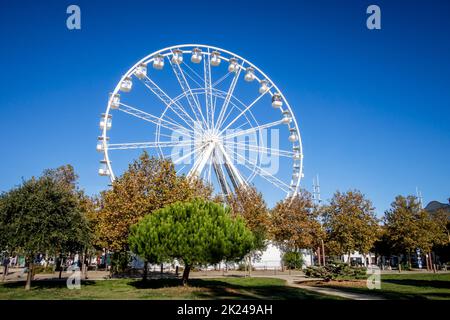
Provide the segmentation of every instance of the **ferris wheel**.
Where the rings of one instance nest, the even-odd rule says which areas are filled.
[[[251,62],[232,52],[211,46],[195,44],[187,44],[169,47],[155,52],[140,60],[125,73],[110,94],[105,112],[101,115],[100,124],[101,134],[98,138],[97,148],[104,156],[100,163],[99,175],[108,176],[113,182],[117,173],[135,157],[136,152],[146,148],[150,154],[171,159],[178,174],[205,179],[218,192],[229,194],[238,187],[253,184],[267,192],[275,192],[289,196],[298,192],[302,176],[303,156],[301,137],[296,118],[284,95],[268,76]]]

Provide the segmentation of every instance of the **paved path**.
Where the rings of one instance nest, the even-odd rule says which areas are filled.
[[[302,283],[309,281],[320,281],[323,279],[317,278],[306,278],[302,272],[293,272],[290,274],[287,272],[279,272],[275,273],[269,272],[256,272],[258,271],[252,273],[251,277],[275,278],[285,280],[288,286],[294,287],[325,295],[337,296],[342,298],[354,300],[386,300],[379,296],[366,294],[354,293],[342,290],[331,288],[310,286]],[[217,278],[235,276],[245,276],[245,272],[231,272],[224,275],[220,272],[194,272],[189,278]]]
[[[286,281],[288,286],[299,288],[305,290],[311,291],[316,293],[335,296],[341,297],[346,299],[357,300],[386,300],[379,296],[356,293],[353,293],[345,291],[332,288],[320,287],[316,287],[303,284],[301,282],[312,281],[319,281],[323,279],[309,278],[302,275],[280,275],[260,276],[258,275],[254,277],[268,277],[282,279]]]

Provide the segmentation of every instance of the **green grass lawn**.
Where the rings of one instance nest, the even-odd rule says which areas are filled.
[[[24,282],[0,283],[0,299],[335,299],[335,297],[321,295],[300,289],[286,286],[284,280],[271,278],[237,278],[203,279],[191,279],[187,288],[180,285],[180,280],[174,279],[149,280],[144,282],[132,279],[122,279],[91,281],[83,281],[80,291],[67,289],[65,281],[33,281],[31,291],[24,291]]]
[[[334,282],[320,284],[320,286],[324,286],[339,289],[344,291],[357,292],[368,294],[380,295],[387,299],[400,299],[404,300],[413,299],[450,299],[450,273],[442,274],[425,273],[423,274],[381,274],[381,290],[374,289],[370,291],[366,286],[364,281],[360,281],[359,283],[351,282]]]

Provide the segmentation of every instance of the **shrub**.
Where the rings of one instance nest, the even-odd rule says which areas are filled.
[[[248,264],[246,263],[239,263],[237,269],[237,271],[248,271]],[[251,271],[255,271],[256,270],[255,267],[252,266]]]
[[[344,263],[340,262],[331,262],[325,266],[313,266],[305,268],[305,275],[309,277],[322,278],[326,280],[326,281],[338,279],[362,279],[366,277],[366,268],[362,267],[354,267]]]
[[[328,271],[325,267],[319,266],[308,266],[304,271],[305,275],[308,277],[317,278],[321,278],[327,281],[331,280],[333,278],[332,273]]]
[[[53,273],[54,271],[53,266],[47,266],[47,267],[39,265],[37,265],[33,267],[33,274],[38,274],[45,273],[43,274],[49,273]]]
[[[304,264],[304,260],[302,254],[298,252],[297,252],[289,251],[291,252],[286,252],[283,256],[283,263],[286,267],[288,269],[301,269]]]
[[[128,270],[129,264],[131,261],[131,256],[129,252],[125,251],[117,251],[119,252],[114,252],[111,259],[111,270],[112,274],[117,275],[117,274],[126,272]]]

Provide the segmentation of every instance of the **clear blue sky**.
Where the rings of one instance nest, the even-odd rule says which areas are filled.
[[[316,173],[320,174],[323,199],[329,199],[336,190],[361,189],[372,201],[381,215],[397,194],[414,194],[417,185],[422,191],[425,202],[432,200],[446,201],[450,194],[450,6],[448,1],[239,1],[234,4],[221,1],[41,1],[1,0],[0,5],[0,30],[1,38],[0,61],[0,133],[1,137],[0,192],[20,183],[21,179],[40,174],[42,169],[72,163],[80,177],[80,185],[92,194],[107,187],[107,180],[97,176],[99,156],[95,149],[99,114],[104,111],[107,95],[124,72],[140,58],[160,48],[181,43],[203,43],[225,48],[247,58],[265,71],[282,90],[294,109],[300,124],[304,147],[305,188],[311,189],[312,179]],[[80,5],[82,14],[82,30],[70,32],[66,27],[66,7],[71,4]],[[371,4],[379,4],[382,12],[382,30],[371,31],[366,28],[366,7]]]

